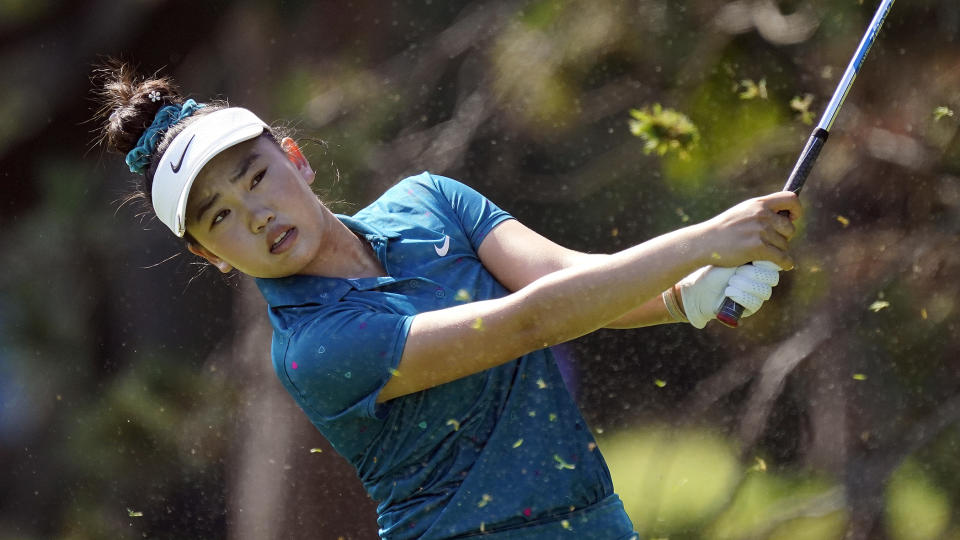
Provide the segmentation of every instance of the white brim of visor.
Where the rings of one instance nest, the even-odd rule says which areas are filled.
[[[153,178],[152,193],[152,203],[157,216],[178,238],[185,235],[186,209],[190,190],[201,169],[220,152],[239,143],[255,138],[268,128],[267,124],[246,108],[231,107],[199,116],[177,135],[161,157]]]

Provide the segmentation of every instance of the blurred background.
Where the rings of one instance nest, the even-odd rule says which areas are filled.
[[[0,539],[363,539],[376,537],[375,510],[349,466],[330,449],[278,384],[270,366],[265,305],[249,279],[207,271],[154,219],[122,201],[133,180],[119,157],[96,147],[89,71],[105,54],[134,61],[143,74],[168,73],[198,100],[224,98],[296,131],[318,173],[318,193],[338,212],[352,214],[406,175],[429,169],[471,185],[540,233],[573,249],[609,253],[705,218],[745,198],[779,190],[875,11],[876,0],[534,0],[522,1],[414,0],[372,1],[0,0],[0,181],[3,187],[0,247]],[[960,4],[955,0],[898,1],[851,92],[802,197],[807,212],[792,247],[799,266],[783,276],[772,301],[735,331],[713,324],[701,332],[687,325],[594,333],[562,348],[574,374],[569,382],[608,460],[617,487],[638,530],[651,539],[960,539],[960,135]],[[654,117],[645,141],[630,132],[632,108]],[[687,116],[681,135],[655,104]],[[649,141],[668,151],[645,153]]]

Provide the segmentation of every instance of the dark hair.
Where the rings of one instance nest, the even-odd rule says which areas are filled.
[[[172,79],[166,76],[140,77],[130,64],[116,59],[108,59],[94,69],[92,76],[94,91],[99,107],[94,119],[101,125],[97,142],[110,151],[125,155],[136,147],[141,136],[152,123],[160,108],[167,105],[182,105],[185,99]],[[144,212],[152,212],[152,183],[159,159],[175,137],[193,121],[205,115],[230,106],[224,101],[206,103],[191,115],[170,127],[162,136],[150,159],[150,164],[144,171],[131,194],[123,199],[122,204],[142,200],[150,208]],[[275,130],[267,129],[263,134],[279,145]],[[196,243],[188,233],[185,237],[187,242]],[[160,96],[159,100],[150,99],[151,94]]]

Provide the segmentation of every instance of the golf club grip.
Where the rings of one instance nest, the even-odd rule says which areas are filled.
[[[800,192],[828,137],[829,132],[819,127],[814,129],[805,146],[800,156],[783,189],[785,191],[790,191],[796,193]]]
[[[785,185],[783,190],[799,193],[803,186],[829,134],[826,130],[818,127],[813,132],[807,142],[801,155]],[[742,317],[744,307],[728,297],[723,300],[716,316],[717,320],[729,327],[735,328],[739,326],[739,321]]]

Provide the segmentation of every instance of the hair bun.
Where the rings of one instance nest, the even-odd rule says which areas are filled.
[[[125,154],[134,148],[144,132],[151,124],[158,110],[163,106],[182,102],[182,97],[177,87],[169,77],[142,78],[137,75],[134,68],[127,63],[114,59],[109,59],[94,70],[93,77],[96,96],[100,106],[97,115],[96,120],[102,124],[100,141],[108,150]]]

